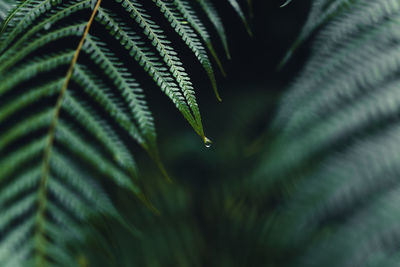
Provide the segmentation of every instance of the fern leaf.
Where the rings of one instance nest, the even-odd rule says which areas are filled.
[[[197,1],[211,22],[214,26],[218,33],[222,43],[225,50],[226,55],[229,59],[231,58],[229,49],[228,44],[227,38],[224,27],[215,7],[211,1],[209,0],[197,0]]]
[[[203,41],[206,45],[209,51],[216,62],[221,72],[225,77],[227,75],[226,74],[221,62],[212,43],[211,38],[206,29],[204,25],[193,10],[190,5],[186,0],[175,0],[173,1],[176,7],[181,13],[183,17],[197,33],[202,39]]]
[[[108,198],[101,184],[110,182],[130,192],[145,203],[146,198],[141,191],[137,167],[130,146],[132,140],[145,149],[164,173],[156,143],[156,132],[153,118],[145,98],[144,89],[140,84],[141,77],[128,68],[133,65],[142,69],[171,100],[193,128],[206,141],[192,82],[170,38],[158,24],[158,15],[164,15],[171,27],[194,54],[207,73],[215,90],[216,84],[214,73],[206,49],[219,61],[211,44],[211,39],[196,11],[184,0],[170,2],[156,0],[145,5],[154,5],[155,16],[146,11],[140,0],[121,0],[112,2],[85,0],[26,0],[16,3],[2,22],[0,38],[0,127],[5,129],[0,135],[0,205],[4,211],[0,217],[0,264],[7,266],[78,266],[77,251],[69,249],[68,242],[83,242],[89,230],[88,221],[95,216],[112,216],[123,223],[121,216]]]
[[[148,73],[158,85],[170,98],[188,121],[195,127],[189,107],[186,105],[184,97],[177,86],[172,77],[160,63],[154,53],[147,51],[146,50],[143,43],[133,34],[129,34],[130,30],[121,22],[119,23],[106,12],[100,9],[98,17],[101,23],[105,24],[111,35],[115,35],[122,45],[128,50],[130,54],[139,64],[144,66]],[[112,30],[119,27],[119,31],[116,32]]]
[[[399,229],[396,221],[398,217],[399,163],[398,151],[399,141],[398,115],[400,108],[398,71],[400,64],[398,43],[399,39],[399,2],[389,0],[367,1],[325,1],[315,0],[307,23],[303,31],[305,35],[316,34],[310,60],[284,96],[271,129],[277,135],[265,154],[263,162],[254,178],[252,187],[257,199],[262,199],[262,194],[276,190],[279,204],[273,208],[273,218],[264,220],[268,228],[264,238],[283,255],[295,255],[292,259],[284,260],[284,266],[391,266],[396,265]]]
[[[36,19],[45,13],[50,11],[52,7],[51,1],[49,0],[44,1],[36,0],[29,0],[24,2],[17,6],[15,11],[11,13],[9,17],[5,21],[2,27],[2,34],[0,37],[0,52],[3,52],[8,45],[24,30],[28,28],[33,22]],[[61,1],[57,2],[60,3]]]
[[[331,2],[327,1],[322,0],[318,1],[313,1],[312,6],[309,17],[298,37],[294,43],[285,56],[280,64],[282,66],[286,64],[290,59],[295,51],[306,39],[310,37],[313,32],[324,24],[328,21],[342,10],[345,9],[354,2],[359,2],[354,0],[349,0],[333,1]]]
[[[219,101],[221,101],[221,99],[218,92],[217,85],[213,69],[210,61],[208,58],[207,54],[200,41],[196,35],[189,26],[184,23],[181,15],[172,3],[166,3],[161,0],[153,0],[160,8],[161,11],[168,20],[177,33],[180,35],[187,45],[193,52],[207,73],[209,77],[216,96]]]
[[[251,28],[246,17],[243,12],[237,0],[227,0],[237,13],[245,26],[247,31],[250,36],[254,35],[253,34],[251,30]]]
[[[182,91],[182,94],[190,109],[194,116],[187,115],[186,119],[187,119],[197,133],[205,140],[205,138],[199,110],[195,99],[193,86],[186,72],[182,66],[181,62],[173,48],[170,46],[170,42],[164,38],[165,36],[159,26],[154,23],[145,12],[141,5],[137,1],[123,0],[121,1],[116,1],[121,4],[134,20],[143,30],[144,34],[148,37],[152,44],[157,50],[170,70],[176,81]]]

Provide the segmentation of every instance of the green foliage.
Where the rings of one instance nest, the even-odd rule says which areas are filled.
[[[398,266],[399,228],[398,220],[400,215],[399,194],[399,132],[398,117],[400,104],[399,100],[399,16],[400,6],[398,1],[382,0],[371,1],[315,0],[308,20],[299,38],[300,42],[313,35],[314,39],[309,60],[289,90],[282,98],[270,131],[275,137],[265,150],[261,163],[252,180],[251,191],[255,200],[271,207],[271,217],[259,219],[265,221],[263,240],[280,266]]]
[[[129,219],[141,232],[140,238],[133,238],[126,229],[119,227],[116,223],[112,223],[110,228],[103,227],[101,232],[104,237],[114,242],[111,244],[112,258],[106,252],[110,250],[109,245],[99,245],[98,239],[90,239],[87,243],[87,250],[83,250],[91,266],[105,267],[110,266],[157,266],[161,267],[168,266],[178,266],[182,267],[191,266],[201,266],[202,257],[201,249],[201,245],[204,241],[199,229],[196,226],[196,218],[189,215],[196,209],[189,190],[182,185],[176,184],[165,183],[162,178],[154,170],[148,173],[145,171],[141,172],[142,176],[146,179],[144,187],[146,195],[158,209],[161,216],[154,213],[143,205],[133,203],[120,194],[120,201],[123,203],[132,203],[124,212],[124,214],[130,214]],[[96,251],[92,247],[97,247]]]
[[[399,80],[400,6],[398,0],[313,0],[308,20],[281,64],[289,64],[294,53],[308,40],[311,44],[310,55],[301,72],[278,101],[265,93],[252,95],[247,89],[223,115],[225,130],[217,140],[224,149],[203,154],[195,149],[192,135],[180,133],[165,142],[168,166],[187,164],[188,173],[175,166],[186,177],[174,184],[166,183],[160,176],[165,175],[157,146],[154,120],[145,96],[151,88],[158,88],[168,97],[196,132],[206,141],[189,69],[196,64],[208,77],[217,97],[218,93],[214,65],[224,74],[219,51],[225,51],[225,58],[230,58],[227,34],[217,10],[219,2],[208,0],[127,0],[103,1],[98,9],[93,0],[24,0],[12,9],[8,2],[0,0],[0,4],[11,8],[1,27],[0,46],[0,127],[0,170],[0,266],[220,266],[333,266],[397,266],[399,258],[399,159],[400,129],[398,124],[400,101]],[[245,136],[260,115],[270,113],[273,105],[278,107],[264,134],[256,139]],[[153,166],[143,166],[139,176],[134,157],[134,141],[145,150],[162,171],[157,173]],[[251,33],[241,1],[228,0],[224,3],[232,8]],[[78,61],[73,65],[79,39],[83,41]],[[184,54],[190,54],[195,64],[189,65]],[[95,14],[93,25],[88,24],[90,14]],[[247,0],[250,16],[252,11],[252,0]],[[67,72],[69,64],[72,68],[70,79]]]
[[[4,20],[4,19],[7,15],[9,10],[12,9],[14,1],[10,0],[1,0],[0,3],[0,22]]]
[[[150,207],[142,191],[140,178],[133,155],[132,143],[136,142],[148,153],[165,175],[156,144],[156,132],[154,122],[144,92],[155,85],[168,97],[197,133],[206,141],[193,85],[180,57],[180,50],[189,49],[206,72],[218,97],[215,76],[208,52],[216,59],[216,63],[222,68],[208,31],[199,17],[201,11],[216,25],[226,48],[226,37],[219,17],[211,2],[202,0],[199,6],[185,0],[168,1],[164,0],[144,1],[132,0],[100,1],[84,0],[20,0],[6,17],[1,12],[0,43],[0,125],[2,130],[0,137],[0,266],[84,266],[79,245],[89,232],[92,219],[113,216],[122,224],[127,224],[108,198],[109,185],[114,184],[132,193]],[[0,11],[5,12],[12,7],[10,1],[0,1]],[[185,47],[176,46],[173,31],[177,33]],[[168,23],[163,25],[162,14]],[[240,8],[234,7],[242,14]]]

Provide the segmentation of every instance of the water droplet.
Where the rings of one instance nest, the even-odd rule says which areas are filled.
[[[212,141],[206,137],[204,137],[204,143],[207,148],[210,148],[212,144]]]
[[[51,23],[46,23],[44,27],[45,30],[49,30],[51,27]]]

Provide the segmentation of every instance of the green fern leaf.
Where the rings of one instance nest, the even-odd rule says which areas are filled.
[[[186,0],[173,0],[176,7],[181,13],[183,17],[197,33],[201,38],[206,45],[209,51],[213,57],[217,64],[222,74],[226,77],[226,74],[220,60],[212,43],[211,38],[209,34],[204,25],[197,15],[193,10],[190,5]]]
[[[210,36],[198,15],[198,11],[184,0],[144,2],[137,0],[117,0],[113,2],[85,0],[27,0],[16,3],[6,17],[0,12],[2,23],[0,33],[0,125],[4,130],[0,135],[0,206],[3,212],[0,216],[0,266],[78,266],[79,246],[74,250],[67,249],[69,242],[78,241],[83,242],[90,229],[89,220],[96,216],[112,216],[125,223],[107,196],[102,184],[110,182],[132,193],[146,203],[146,199],[139,185],[138,171],[130,146],[127,142],[135,141],[150,155],[165,174],[156,143],[156,132],[153,118],[145,98],[145,89],[140,84],[141,77],[130,70],[131,65],[140,68],[170,99],[197,133],[206,141],[192,82],[170,38],[158,24],[158,16],[163,15],[204,68],[218,97],[212,64],[208,57],[206,47],[219,66],[221,64],[212,45]],[[206,4],[208,17],[222,27],[220,19],[208,0]],[[154,15],[146,10],[145,5],[158,6],[158,13]],[[2,7],[6,1],[0,1]]]
[[[228,44],[227,38],[224,27],[220,18],[219,17],[216,9],[212,2],[209,0],[197,0],[198,3],[206,14],[209,19],[214,26],[222,42],[226,55],[229,59],[231,58],[229,49]]]
[[[184,23],[184,17],[180,14],[175,6],[173,6],[173,3],[166,3],[161,0],[153,0],[160,8],[161,11],[168,20],[177,33],[180,35],[187,45],[193,52],[207,73],[210,79],[215,93],[217,98],[221,101],[221,99],[218,92],[217,85],[213,69],[210,61],[204,48],[199,39],[190,27]]]
[[[277,135],[268,147],[251,187],[257,200],[280,202],[271,210],[272,218],[262,218],[267,228],[264,238],[282,255],[293,255],[293,259],[285,259],[281,266],[395,266],[398,262],[397,250],[399,229],[397,221],[400,213],[398,196],[399,186],[399,156],[399,133],[398,116],[400,108],[399,81],[400,51],[398,45],[400,39],[399,14],[400,6],[398,1],[385,0],[369,1],[315,0],[307,23],[299,41],[315,33],[315,38],[309,61],[282,100],[270,131]],[[275,191],[279,192],[265,198],[261,197]]]
[[[251,28],[246,17],[243,12],[237,0],[228,0],[228,1],[237,13],[241,19],[245,26],[248,32],[251,37],[253,34],[251,30]]]

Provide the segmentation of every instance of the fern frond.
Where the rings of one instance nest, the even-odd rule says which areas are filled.
[[[182,65],[181,61],[177,56],[177,54],[172,47],[163,32],[158,25],[154,23],[146,13],[141,4],[136,1],[124,0],[116,0],[130,15],[135,22],[143,29],[143,33],[147,36],[149,40],[159,53],[171,72],[177,83],[182,91],[182,94],[190,110],[193,115],[185,114],[188,121],[199,135],[204,139],[205,139],[204,133],[199,111],[194,94],[194,89],[189,77]]]
[[[140,228],[144,238],[138,239],[125,239],[126,233],[123,229],[113,232],[113,237],[118,236],[118,240],[122,240],[125,245],[120,247],[116,253],[116,258],[121,260],[116,263],[105,257],[103,253],[88,249],[88,258],[90,263],[95,266],[102,267],[124,264],[130,266],[137,266],[135,265],[161,267],[166,265],[189,266],[202,266],[202,260],[199,245],[202,245],[204,241],[200,232],[195,226],[196,220],[187,214],[193,211],[193,201],[190,194],[185,187],[178,184],[172,184],[164,183],[162,179],[153,170],[148,173],[143,172],[141,173],[145,178],[145,190],[147,195],[154,205],[158,207],[162,215],[163,219],[143,207],[135,207],[135,213],[132,217],[132,221]]]
[[[399,229],[396,221],[400,213],[398,209],[399,171],[399,131],[398,116],[400,109],[399,86],[400,51],[399,2],[389,0],[367,1],[325,1],[315,0],[308,22],[303,31],[304,36],[316,34],[310,60],[293,83],[289,92],[283,97],[270,131],[277,135],[266,152],[254,180],[253,189],[258,201],[278,201],[280,205],[274,205],[271,218],[265,220],[268,229],[263,238],[282,255],[292,254],[294,258],[283,260],[283,266],[392,266],[398,257],[397,253]],[[264,200],[262,195],[275,190],[274,194]]]
[[[211,1],[209,0],[197,0],[198,3],[205,13],[217,31],[222,43],[225,50],[226,55],[229,59],[231,58],[229,49],[228,44],[227,38],[224,27],[215,7]]]
[[[242,10],[242,9],[239,4],[237,0],[227,0],[237,13],[245,26],[247,31],[250,36],[254,35],[253,34],[251,30],[251,28],[245,15]]]
[[[213,69],[210,61],[204,48],[199,39],[192,29],[184,22],[184,17],[180,14],[175,6],[173,6],[173,3],[166,3],[161,0],[153,0],[167,19],[178,34],[180,35],[187,45],[193,52],[207,73],[209,77],[216,96],[219,101],[221,101],[221,99],[218,92],[217,85]]]
[[[361,3],[360,1],[350,0],[332,1],[326,0],[322,0],[318,1],[313,1],[311,9],[310,14],[303,28],[298,37],[294,43],[285,56],[280,64],[282,66],[288,62],[297,48],[319,28],[327,22],[333,17],[338,14],[343,10],[347,9],[353,4]]]
[[[181,13],[183,17],[197,33],[201,38],[206,45],[209,51],[216,62],[222,74],[226,77],[226,74],[221,62],[212,43],[211,38],[206,28],[202,22],[192,8],[189,3],[185,0],[173,0],[176,7]]]
[[[160,63],[158,57],[153,53],[145,48],[143,42],[134,34],[130,30],[123,22],[117,23],[117,18],[114,18],[104,11],[100,9],[99,14],[99,20],[103,24],[105,24],[108,31],[117,38],[122,45],[127,49],[132,57],[144,68],[157,84],[168,96],[172,100],[183,115],[192,125],[194,127],[196,127],[194,119],[182,93],[180,92],[179,88],[174,81],[172,74],[168,73],[166,68]],[[115,31],[116,27],[120,30]]]
[[[85,0],[27,0],[16,3],[3,20],[0,32],[0,127],[5,130],[0,134],[0,206],[4,212],[0,216],[0,266],[78,266],[77,250],[69,249],[68,242],[83,242],[89,229],[88,221],[94,216],[114,216],[119,222],[123,220],[107,196],[102,184],[114,184],[130,192],[146,203],[138,178],[138,171],[131,147],[131,141],[141,145],[165,174],[156,143],[156,133],[153,116],[150,111],[141,82],[143,77],[131,69],[136,67],[148,75],[151,79],[170,99],[183,116],[200,136],[206,141],[192,82],[171,37],[166,33],[173,29],[205,70],[216,93],[216,80],[208,52],[221,64],[212,45],[210,36],[198,15],[198,10],[184,0],[144,2],[137,0],[117,0],[112,2]],[[222,25],[217,13],[207,0],[208,16]],[[161,28],[159,18],[162,14],[169,23],[167,30]],[[146,10],[148,5],[153,5],[154,9]]]
[[[43,1],[39,0],[29,0],[25,1],[16,7],[15,9],[3,23],[0,38],[0,52],[3,52],[10,43],[23,31],[32,25],[33,21],[45,13],[50,11],[52,8],[52,4],[50,0]],[[56,5],[61,3],[61,0],[53,3]]]

